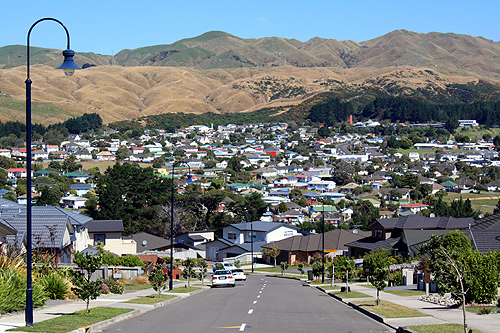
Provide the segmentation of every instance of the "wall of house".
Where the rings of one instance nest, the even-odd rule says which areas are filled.
[[[74,235],[76,239],[73,243],[73,247],[74,251],[82,251],[88,247],[89,242],[89,238],[88,229],[85,227],[75,227],[74,234]]]
[[[268,243],[281,240],[289,237],[297,235],[297,230],[284,226],[282,226],[268,233],[267,234],[265,240]]]
[[[134,254],[137,253],[137,245],[134,239],[128,239],[124,240],[121,235],[121,231],[116,233],[105,233],[106,235],[104,249],[118,255]],[[88,246],[94,246],[94,232],[89,234]]]

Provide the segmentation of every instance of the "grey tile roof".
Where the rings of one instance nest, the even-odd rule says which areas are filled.
[[[407,230],[412,229],[420,230],[427,229],[465,229],[469,227],[469,224],[474,225],[475,223],[473,218],[437,217],[433,218],[415,214],[408,215],[397,218],[383,219],[377,219],[378,223],[383,226],[386,230],[395,229]]]
[[[103,233],[118,232],[122,232],[124,231],[123,222],[122,220],[92,220],[87,224],[88,232],[91,233]]]
[[[488,253],[493,250],[500,251],[500,230],[494,229],[486,230],[474,229],[469,230],[463,230],[464,234],[471,240],[473,245],[479,252],[484,253]]]
[[[72,234],[73,231],[67,216],[61,215],[54,216],[32,215],[32,244],[33,248],[41,247],[60,248],[64,247],[64,237],[66,233],[66,229],[68,228]],[[27,225],[26,220],[26,214],[20,214],[8,222],[18,231],[17,239],[22,239],[25,237]],[[16,236],[7,236],[7,241],[12,244],[15,240]]]
[[[170,246],[170,240],[153,235],[143,232],[141,233],[134,234],[130,236],[136,241],[137,245],[137,252],[141,252],[147,250],[152,250],[161,249]],[[146,240],[147,242],[146,246],[143,246],[143,241]]]
[[[391,249],[393,245],[397,243],[399,240],[399,238],[390,238],[385,240],[381,240],[370,237],[365,237],[363,239],[345,244],[348,247],[353,247],[363,249],[370,251],[372,250],[375,251],[379,249]]]
[[[477,223],[471,227],[472,229],[481,230],[500,230],[500,213],[490,215],[482,218],[475,221]]]
[[[294,226],[289,224],[276,222],[271,222],[255,221],[253,222],[243,223],[231,224],[231,226],[241,231],[250,231],[252,227],[254,231],[269,232],[282,226],[284,226],[288,227],[292,229],[298,229],[298,228]]]

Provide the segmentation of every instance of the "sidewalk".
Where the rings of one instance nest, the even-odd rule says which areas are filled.
[[[102,296],[95,300],[90,300],[90,308],[94,308],[100,306],[131,309],[138,310],[135,315],[154,309],[156,305],[147,305],[127,303],[122,302],[156,293],[152,288],[143,290],[126,292],[122,294],[107,294]],[[58,305],[50,306],[50,301],[48,306],[39,309],[35,309],[33,314],[35,326],[39,322],[67,314],[70,314],[81,310],[85,310],[86,306],[85,302],[78,300],[65,301],[57,302]],[[25,314],[24,312],[14,315],[0,315],[0,332],[4,332],[8,329],[12,328],[25,326]],[[175,301],[189,296],[194,293],[168,293],[177,296],[173,299],[164,303]],[[186,283],[176,283],[178,288]],[[197,286],[195,283],[193,286]]]
[[[438,305],[421,301],[419,299],[420,296],[411,296],[403,297],[380,291],[380,299],[384,300],[419,311],[430,316],[426,317],[384,319],[384,322],[394,327],[399,327],[417,325],[424,325],[454,323],[463,325],[463,315],[461,309],[452,309]],[[498,332],[500,325],[500,314],[478,315],[467,311],[467,323],[470,328],[480,330],[486,333],[493,333]],[[376,288],[369,288],[359,284],[350,284],[351,290],[359,291],[376,299]]]

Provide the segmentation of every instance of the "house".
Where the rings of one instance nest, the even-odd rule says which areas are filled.
[[[131,235],[131,237],[136,243],[136,252],[141,253],[145,251],[164,251],[170,249],[170,240],[147,233],[142,232],[135,234]]]
[[[11,179],[14,178],[18,179],[22,178],[26,178],[27,174],[27,172],[26,168],[10,168],[8,169],[7,170],[7,178]],[[32,175],[30,176],[33,176],[33,172],[32,170]]]
[[[45,151],[41,150],[34,150],[36,151],[32,151],[31,156],[33,161],[40,160],[44,160],[48,159],[49,153]]]
[[[72,195],[69,196],[63,197],[61,198],[62,206],[66,208],[70,208],[74,210],[78,210],[81,209],[85,207],[85,202],[89,199],[81,197]]]
[[[64,176],[71,180],[72,180],[76,181],[74,182],[85,183],[88,178],[90,178],[90,176],[82,173],[76,172],[72,172],[70,173],[64,174]]]
[[[409,203],[411,204],[402,205],[401,208],[401,213],[406,213],[417,214],[423,210],[427,209],[428,207],[429,206],[421,203]]]
[[[70,187],[70,189],[76,191],[77,195],[78,196],[82,196],[89,192],[91,190],[92,186],[91,184],[71,184]]]
[[[207,260],[217,260],[221,261],[227,258],[236,256],[240,254],[250,252],[250,248],[253,243],[254,248],[254,252],[260,252],[262,245],[296,235],[298,228],[284,223],[272,222],[255,221],[246,223],[232,224],[223,229],[223,237],[206,244],[206,248]]]
[[[209,242],[214,241],[215,237],[214,232],[213,230],[209,230],[207,231],[200,231],[188,232],[175,237],[175,242],[180,243],[188,244],[188,245],[196,247],[202,244]]]
[[[7,234],[8,235],[15,235],[17,234],[17,230],[9,224],[7,222],[0,220],[0,251],[2,251],[2,246],[6,241]]]
[[[124,230],[122,220],[92,220],[87,225],[89,237],[89,246],[93,246],[102,245],[104,249],[120,256],[128,254],[135,254],[137,251],[137,245],[135,240],[130,237],[123,237],[122,234]]]
[[[311,234],[306,236],[300,235],[296,235],[282,240],[267,244],[262,246],[263,249],[271,249],[276,246],[282,249],[276,260],[278,262],[286,262],[290,265],[295,265],[300,262],[301,263],[310,264],[313,259],[322,255],[323,245],[323,234]],[[325,253],[329,256],[341,256],[349,250],[345,244],[364,238],[367,235],[342,229],[335,229],[324,234],[324,245]]]
[[[108,151],[102,151],[96,154],[96,159],[100,161],[115,161],[116,159],[115,155],[112,153]]]

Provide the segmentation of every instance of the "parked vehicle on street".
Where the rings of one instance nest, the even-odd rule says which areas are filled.
[[[213,271],[215,272],[217,269],[218,264],[220,268],[220,264],[221,265],[224,267],[218,269],[229,270],[231,271],[238,268],[231,263],[225,262],[215,262],[213,266]]]
[[[217,286],[227,285],[233,287],[235,286],[235,280],[233,275],[231,271],[229,270],[218,270],[214,272],[212,280],[212,285],[211,287],[213,288]]]
[[[232,271],[233,275],[236,281],[246,281],[247,277],[246,274],[243,269],[238,268],[233,270]]]

